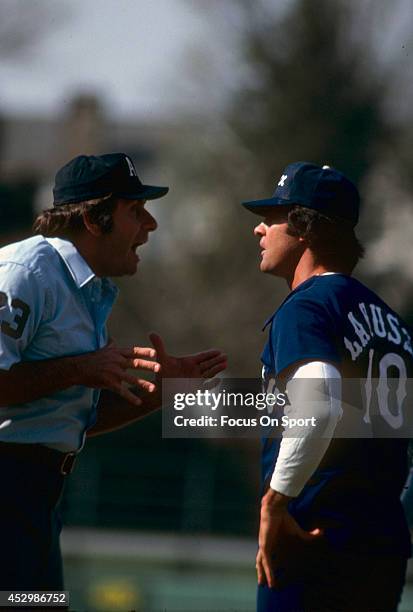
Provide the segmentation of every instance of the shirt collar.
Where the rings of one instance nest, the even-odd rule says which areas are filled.
[[[68,269],[77,287],[82,288],[89,282],[96,277],[96,275],[85,260],[80,254],[72,242],[56,237],[51,238],[46,238],[47,242],[58,252]]]
[[[316,274],[306,279],[296,286],[296,288],[288,294],[281,304],[277,309],[275,313],[272,314],[265,322],[263,328],[262,326],[262,331],[264,331],[274,318],[278,311],[290,297],[301,289],[302,289],[304,284],[311,280],[312,280],[316,277],[321,276],[336,275],[341,273],[333,272],[324,272],[326,273]]]

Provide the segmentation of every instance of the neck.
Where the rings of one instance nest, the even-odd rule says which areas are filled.
[[[328,266],[321,264],[315,262],[312,252],[308,249],[306,249],[303,254],[298,263],[291,276],[286,279],[290,289],[294,290],[297,286],[313,276],[319,275],[330,272],[343,273],[343,271],[334,266]]]
[[[103,272],[100,268],[99,263],[98,264],[99,259],[96,255],[96,245],[95,243],[86,232],[80,232],[67,237],[74,245],[80,254],[90,267],[96,276],[100,277],[104,276]]]

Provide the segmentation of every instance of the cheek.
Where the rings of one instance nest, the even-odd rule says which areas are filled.
[[[293,253],[297,251],[299,244],[298,239],[287,234],[283,231],[276,230],[274,229],[269,241],[269,250],[282,256],[286,256]]]
[[[141,218],[136,216],[137,215],[131,215],[131,216],[128,221],[128,222],[124,227],[124,232],[132,236],[135,235],[140,232],[141,228],[143,224]]]
[[[101,246],[108,254],[111,253],[111,254],[119,252],[120,253],[127,243],[127,239],[124,230],[118,227],[106,235],[105,240],[105,244]]]
[[[136,220],[131,218],[128,222],[122,225],[119,229],[117,235],[118,244],[121,243],[126,247],[129,242],[133,241],[138,232],[138,228],[139,224],[137,224]]]
[[[285,235],[285,233],[274,227],[267,235],[267,242],[269,245],[270,249],[279,250],[285,248],[289,241],[288,240],[289,237]]]

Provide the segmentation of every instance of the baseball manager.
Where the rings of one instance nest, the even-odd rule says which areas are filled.
[[[159,336],[152,334],[153,347],[120,347],[108,338],[106,323],[117,294],[117,287],[107,278],[135,274],[139,260],[137,251],[158,224],[145,206],[146,201],[165,196],[169,188],[141,184],[132,160],[122,152],[97,156],[79,156],[67,163],[56,175],[53,208],[43,212],[35,222],[35,236],[0,249],[0,455],[3,495],[0,510],[3,552],[0,564],[0,590],[61,590],[63,586],[59,536],[61,526],[57,505],[66,475],[70,473],[87,436],[106,432],[136,420],[160,406],[160,377],[211,377],[225,368],[225,355],[214,350],[179,358],[168,355]],[[133,368],[155,373],[154,383],[129,372]]]
[[[407,472],[407,436],[402,437],[403,419],[410,418],[405,385],[412,373],[413,351],[409,329],[400,317],[372,291],[350,275],[364,250],[353,231],[359,217],[359,194],[352,182],[336,169],[305,162],[289,164],[282,174],[271,198],[245,203],[246,208],[264,218],[255,229],[261,248],[260,271],[286,279],[290,290],[289,295],[268,321],[268,341],[262,354],[264,387],[271,390],[275,384],[288,393],[289,403],[284,410],[290,417],[301,416],[305,407],[309,406],[318,426],[264,440],[262,456],[263,491],[257,560],[259,612],[342,611],[395,611],[403,588],[407,559],[410,554],[410,538],[400,499]]]

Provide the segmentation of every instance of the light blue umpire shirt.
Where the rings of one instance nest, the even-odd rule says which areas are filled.
[[[108,339],[106,323],[119,289],[108,279],[97,277],[72,243],[64,239],[35,236],[0,249],[0,369],[9,370],[13,364],[83,354],[106,346]],[[40,443],[64,452],[77,451],[82,448],[86,432],[96,421],[96,408],[100,394],[100,390],[78,385],[32,402],[0,408],[0,441],[19,443]]]

